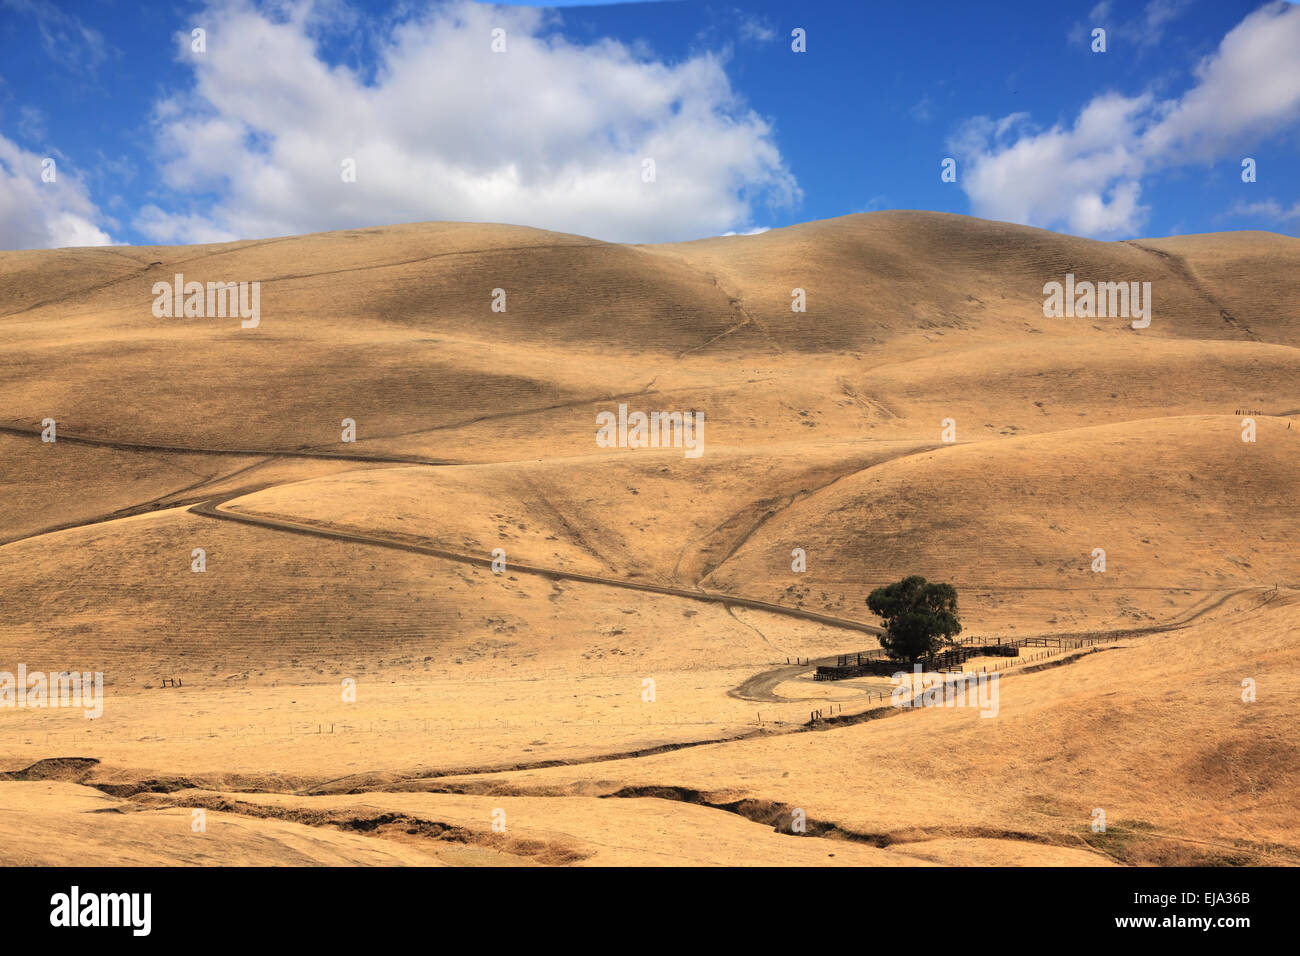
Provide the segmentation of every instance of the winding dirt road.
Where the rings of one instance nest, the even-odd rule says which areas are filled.
[[[541,576],[554,580],[566,580],[621,588],[728,606],[744,607],[879,636],[884,631],[876,625],[723,593],[646,583],[511,562],[508,567],[511,572]],[[415,539],[405,540],[340,529],[324,525],[254,514],[225,510],[220,506],[247,493],[246,489],[204,500],[188,509],[195,514],[289,532],[422,554],[476,566],[492,567],[492,557],[465,554],[420,543]]]

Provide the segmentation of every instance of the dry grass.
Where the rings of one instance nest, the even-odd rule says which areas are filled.
[[[899,212],[846,217],[752,236],[633,248],[519,227],[429,223],[211,246],[0,253],[0,605],[0,670],[103,670],[108,698],[98,721],[68,710],[0,710],[4,862],[453,864],[1212,864],[1297,862],[1295,708],[1300,615],[1295,499],[1300,488],[1300,240],[1256,232],[1106,244],[961,216]],[[718,600],[726,595],[867,623],[866,592],[910,572],[957,584],[968,633],[1023,635],[1147,628],[1060,666],[1004,671],[997,719],[968,710],[924,710],[808,731],[811,709],[860,713],[887,679],[816,683],[789,661],[871,649],[863,631]],[[1064,276],[1152,282],[1153,324],[1138,332],[1123,319],[1043,319],[1041,286]],[[624,401],[634,410],[703,410],[705,454],[596,448],[595,415]],[[188,279],[263,282],[260,329],[228,319],[154,319],[151,285],[182,271]],[[1242,408],[1257,420],[1257,442],[1241,442]],[[60,442],[38,440],[43,418],[57,419]],[[207,833],[189,831],[194,807],[209,810]],[[341,419],[357,420],[358,442],[340,442]],[[792,288],[807,290],[808,312],[790,312]],[[492,289],[507,289],[508,312],[490,312]],[[191,549],[207,550],[207,572],[190,572]],[[807,835],[788,833],[795,809],[807,814]],[[807,572],[790,571],[792,549],[806,550]],[[1106,574],[1090,570],[1095,547],[1107,550]],[[1241,701],[1242,679],[1257,681],[1259,700]],[[1095,808],[1107,811],[1107,833],[1090,831]],[[945,418],[956,420],[957,443],[940,441]],[[507,573],[484,566],[503,547]]]

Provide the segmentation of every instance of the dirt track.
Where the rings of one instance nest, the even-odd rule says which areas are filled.
[[[728,594],[635,582],[612,578],[540,567],[512,562],[508,568],[512,572],[628,589],[729,606],[745,607],[842,628],[878,635],[884,632],[878,626]],[[221,505],[248,492],[243,491],[208,499],[192,506],[189,510],[195,514],[296,533],[429,555],[462,563],[491,568],[493,558],[463,554],[427,545],[264,516],[236,513],[220,509]]]

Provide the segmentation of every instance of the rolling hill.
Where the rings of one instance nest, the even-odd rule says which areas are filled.
[[[968,217],[895,210],[672,245],[627,246],[510,225],[416,223],[219,245],[0,252],[0,671],[102,671],[104,716],[53,708],[1,708],[0,795],[13,847],[26,827],[65,834],[4,862],[62,862],[100,810],[120,811],[94,841],[103,863],[308,862],[449,865],[744,862],[1125,864],[1298,862],[1294,749],[1287,742],[1300,636],[1300,240],[1263,232],[1104,242]],[[957,586],[966,636],[1037,639],[1018,662],[978,658],[971,668],[1003,667],[1002,709],[994,721],[968,711],[893,712],[887,678],[813,682],[816,663],[877,649],[869,590],[914,572]],[[1151,283],[1151,319],[1043,316],[1044,286],[1070,274],[1087,281]],[[597,414],[628,411],[703,414],[702,453],[598,444]],[[259,319],[155,316],[154,285],[184,280],[260,283]],[[209,808],[230,842],[169,857],[149,847],[196,808]],[[796,850],[782,821],[798,806],[814,824]],[[519,831],[495,835],[489,815],[506,799]],[[1108,840],[1087,828],[1097,806],[1117,823]],[[382,813],[413,822],[400,828],[366,823]],[[1258,701],[1241,700],[1243,678],[1258,682]]]

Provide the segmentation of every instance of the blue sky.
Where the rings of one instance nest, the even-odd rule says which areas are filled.
[[[754,230],[880,208],[930,209],[1008,220],[1104,239],[1244,229],[1300,233],[1300,5],[1222,0],[890,4],[866,2],[714,3],[679,0],[541,9],[460,3],[217,0],[187,5],[100,0],[0,0],[0,248],[202,242],[431,219],[513,222],[621,241],[664,241]],[[957,182],[940,181],[943,158],[956,159]],[[791,51],[793,29],[806,30],[806,53]],[[1093,28],[1106,29],[1106,52],[1091,50]],[[1256,182],[1241,181],[1245,157],[1256,160]],[[204,50],[194,51],[190,31],[204,28]],[[491,50],[493,29],[504,30],[505,49]],[[55,181],[41,179],[46,159],[54,160]]]

